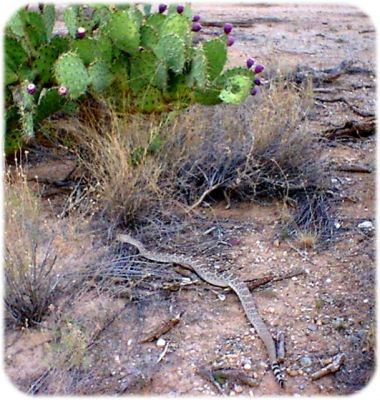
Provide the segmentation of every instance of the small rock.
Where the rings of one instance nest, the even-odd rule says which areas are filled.
[[[317,325],[313,324],[311,324],[307,326],[307,329],[313,332],[317,330]]]
[[[310,357],[306,356],[304,356],[300,358],[300,362],[303,367],[308,367],[312,365],[312,361]]]
[[[251,370],[252,369],[252,365],[249,363],[245,363],[243,366],[244,369],[247,370]]]
[[[243,392],[243,388],[239,385],[235,385],[234,388],[234,390],[237,394],[238,392],[238,394]]]
[[[298,370],[288,369],[287,370],[287,374],[292,377],[298,376],[299,375],[299,371]]]
[[[157,347],[163,347],[167,344],[166,343],[165,339],[161,338],[159,338],[156,343]]]
[[[304,390],[305,386],[306,385],[302,384],[298,386],[300,387],[299,388],[300,390]]]
[[[358,224],[358,228],[364,230],[373,230],[374,228],[374,226],[372,222],[367,220],[365,221],[364,221]]]

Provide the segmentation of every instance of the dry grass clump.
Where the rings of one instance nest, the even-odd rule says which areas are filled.
[[[309,90],[301,91],[282,82],[277,82],[272,84],[256,98],[248,100],[240,106],[219,106],[211,109],[203,108],[189,111],[172,127],[173,132],[168,138],[167,149],[171,149],[172,156],[171,165],[176,174],[175,183],[176,195],[190,205],[198,205],[202,200],[216,198],[220,193],[237,195],[240,199],[251,200],[264,196],[285,198],[297,191],[313,187],[321,187],[323,180],[323,170],[319,157],[321,149],[316,137],[311,134],[307,125],[307,118],[311,105]]]
[[[59,126],[72,136],[77,145],[77,152],[81,163],[84,168],[88,185],[87,192],[95,203],[95,207],[92,211],[103,217],[114,226],[133,223],[146,213],[159,200],[161,193],[158,183],[162,170],[162,166],[155,154],[160,146],[159,130],[160,123],[155,116],[118,115],[111,107],[101,112],[95,117],[89,112],[81,119],[75,119],[63,122],[59,120]]]
[[[16,323],[25,326],[32,326],[40,322],[43,316],[47,311],[55,292],[58,282],[58,277],[53,269],[56,259],[52,246],[54,235],[46,226],[42,216],[40,199],[29,187],[21,168],[17,168],[16,173],[12,175],[8,171],[5,184],[5,261],[4,265],[5,279],[5,301],[7,313],[7,317],[11,317]]]

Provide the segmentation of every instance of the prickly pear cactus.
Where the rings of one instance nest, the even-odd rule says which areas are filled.
[[[56,14],[55,13],[55,6],[51,4],[49,5],[44,5],[43,8],[42,18],[45,26],[46,36],[49,42],[52,37],[53,33],[53,29],[55,21]]]
[[[90,79],[87,71],[83,62],[77,54],[69,52],[61,55],[55,63],[54,68],[55,77],[58,83],[68,89],[70,97],[74,99],[78,98],[86,92],[88,84],[90,83]]]
[[[88,68],[88,72],[92,88],[93,88],[95,92],[102,92],[112,84],[113,77],[109,68],[106,62],[100,60],[92,63]]]
[[[218,77],[221,73],[227,60],[227,49],[226,44],[224,38],[217,38],[203,43],[202,48],[203,46],[204,53],[207,60],[207,67],[209,80],[212,81]]]
[[[77,17],[78,8],[74,6],[73,6],[66,8],[63,14],[63,19],[66,26],[68,30],[69,34],[72,38],[75,38],[76,36],[78,24]]]
[[[137,53],[139,48],[140,42],[140,35],[139,26],[135,19],[130,16],[127,11],[118,11],[111,15],[104,29],[115,46],[119,49],[127,53],[133,54]]]
[[[185,42],[181,39],[179,35],[175,34],[167,34],[161,37],[157,45],[154,49],[156,55],[160,62],[165,63],[168,69],[173,71],[174,73],[179,74],[182,72],[186,60],[185,55]]]
[[[40,85],[44,85],[53,79],[53,75],[52,66],[59,56],[61,54],[67,50],[69,45],[67,38],[61,37],[55,37],[49,43],[42,45],[39,49],[38,55],[32,64],[32,68],[36,71],[36,75],[38,75],[40,80],[39,83]]]
[[[57,112],[57,111],[61,110],[67,101],[64,97],[60,96],[55,88],[50,88],[48,89],[44,88],[41,92],[39,96],[37,105],[36,109],[35,122],[38,123]]]

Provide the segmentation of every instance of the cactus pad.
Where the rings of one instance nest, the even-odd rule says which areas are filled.
[[[79,56],[73,53],[63,53],[56,62],[54,67],[55,71],[55,76],[58,84],[64,86],[69,90],[69,94],[71,98],[75,99],[84,94],[90,81],[87,71],[82,61]]]
[[[230,77],[226,80],[225,87],[221,92],[219,96],[223,102],[230,104],[239,104],[244,101],[249,94],[252,86],[252,80],[247,77],[243,75],[238,75]]]
[[[123,51],[132,54],[137,52],[139,47],[140,42],[140,38],[139,27],[135,20],[129,15],[127,11],[120,11],[112,14],[104,28],[106,32],[116,47]]]
[[[181,73],[184,67],[185,61],[185,43],[178,35],[174,34],[170,34],[161,37],[157,45],[154,50],[157,57],[161,62],[165,62],[168,68],[177,74]]]
[[[203,43],[202,47],[203,47],[207,62],[208,76],[211,82],[218,77],[223,70],[225,64],[227,59],[227,51],[226,44],[224,38],[218,38]]]
[[[100,60],[93,63],[88,67],[88,72],[93,89],[97,92],[100,92],[104,90],[111,84],[113,77],[110,71],[106,62]]]
[[[51,42],[40,47],[39,50],[38,55],[34,62],[33,61],[32,67],[40,79],[40,84],[43,85],[48,82],[52,79],[52,69],[54,63],[60,55],[68,49],[68,43],[67,38],[61,37],[54,37]]]
[[[52,37],[53,29],[55,22],[55,6],[51,4],[49,5],[44,5],[43,10],[42,18],[44,22],[47,39],[50,41]]]
[[[63,19],[66,26],[71,37],[75,38],[78,24],[77,26],[77,12],[75,7],[69,7],[67,8],[66,8],[63,15]]]
[[[207,60],[203,49],[204,48],[200,47],[195,49],[194,54],[192,60],[191,69],[188,80],[188,85],[191,87],[196,87],[201,89],[205,88],[208,82],[207,65]]]
[[[64,105],[67,101],[64,97],[60,96],[55,88],[50,88],[48,89],[43,89],[40,94],[37,105],[35,120],[37,123],[50,116],[62,109]]]

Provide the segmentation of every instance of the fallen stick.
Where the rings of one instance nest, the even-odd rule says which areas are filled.
[[[344,165],[340,165],[335,168],[336,171],[346,172],[359,173],[372,173],[373,171],[373,167],[364,165],[354,164],[342,164]]]
[[[323,132],[323,137],[329,140],[352,138],[358,138],[367,137],[375,134],[376,129],[375,118],[367,118],[362,121],[348,121],[342,126],[328,129]]]
[[[316,380],[321,378],[331,373],[338,371],[344,362],[346,357],[344,353],[337,353],[339,354],[335,355],[332,362],[318,371],[317,371],[310,375],[312,380]]]
[[[162,322],[158,325],[153,327],[150,331],[148,331],[142,339],[140,339],[139,343],[144,343],[152,341],[156,339],[169,331],[175,326],[178,324],[183,313],[181,311],[180,313],[176,315],[176,316]]]

